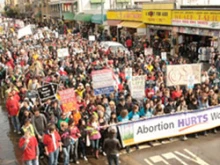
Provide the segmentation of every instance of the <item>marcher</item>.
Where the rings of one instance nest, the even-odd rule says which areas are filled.
[[[105,139],[104,141],[103,150],[106,152],[107,156],[108,164],[111,165],[116,164],[114,165],[119,165],[119,152],[121,148],[120,142],[119,141],[116,137],[116,131],[115,129],[111,129],[109,132],[109,138]]]
[[[58,160],[59,152],[62,151],[61,138],[59,134],[56,130],[56,129],[55,125],[51,124],[48,125],[48,130],[46,132],[43,136],[43,143],[45,146],[45,154],[49,157],[49,161],[48,164],[51,165],[56,165],[58,164]]]
[[[38,144],[37,140],[35,136],[31,136],[30,132],[28,129],[26,132],[25,130],[24,136],[20,138],[19,143],[19,147],[22,149],[23,153],[23,161],[25,165],[39,165],[38,157],[39,155]]]

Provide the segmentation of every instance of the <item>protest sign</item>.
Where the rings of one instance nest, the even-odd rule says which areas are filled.
[[[43,86],[37,89],[38,94],[40,98],[41,102],[43,102],[49,99],[53,100],[56,99],[55,93],[51,84],[50,84]]]
[[[74,89],[73,88],[64,90],[58,92],[60,97],[61,105],[61,107],[63,111],[63,112],[67,113],[66,112],[74,111],[72,110],[76,110],[78,109],[77,102]]]
[[[132,77],[132,68],[130,66],[129,68],[125,68],[125,76],[127,80],[131,79]]]
[[[167,73],[166,71],[167,77],[166,75],[167,81],[167,86],[184,85],[188,85],[188,77],[189,75],[194,76],[194,84],[202,83],[201,82],[201,64],[185,64],[183,65],[167,65],[166,68]]]
[[[132,97],[137,99],[141,99],[145,97],[145,78],[147,77],[143,76],[134,76],[132,77],[131,88],[131,93]]]
[[[89,41],[95,41],[95,36],[94,35],[90,35],[89,37]]]
[[[25,36],[33,34],[32,33],[31,26],[29,25],[27,26],[26,26],[18,30],[18,36],[17,34],[18,39],[19,39]]]
[[[119,131],[122,141],[123,147],[128,146],[149,141],[157,140],[158,139],[163,139],[178,136],[195,133],[214,128],[219,126],[220,116],[220,107],[213,107],[208,109],[191,111],[162,116],[158,116],[150,118],[146,118],[118,125]]]
[[[167,52],[161,52],[161,59],[165,61],[167,60]]]
[[[195,79],[194,75],[189,75],[188,78],[188,86],[187,84],[188,89],[193,89],[194,87],[194,83]]]
[[[92,81],[95,95],[109,94],[113,92],[114,90],[114,84],[115,82],[113,76],[113,72],[109,69],[102,69],[104,70],[94,71],[92,73]]]
[[[145,48],[144,50],[144,54],[145,56],[152,55],[153,55],[153,49],[151,48]]]
[[[61,48],[63,49],[58,49],[57,52],[58,57],[60,58],[64,57],[69,56],[69,53],[68,48]]]

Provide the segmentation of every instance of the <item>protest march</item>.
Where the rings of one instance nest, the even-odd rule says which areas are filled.
[[[19,20],[23,26],[16,26],[16,20],[8,18],[1,17],[0,25],[2,29],[0,36],[0,68],[1,98],[4,102],[8,117],[12,125],[12,132],[20,138],[17,144],[23,153],[22,161],[27,164],[36,165],[45,158],[49,165],[65,164],[82,164],[90,159],[97,159],[101,156],[116,154],[116,150],[125,149],[128,154],[131,147],[138,149],[140,144],[155,141],[162,143],[164,139],[172,140],[173,137],[177,137],[184,141],[192,137],[198,138],[218,131],[220,116],[219,78],[220,64],[220,57],[217,53],[210,62],[208,68],[204,68],[203,64],[179,54],[170,55],[162,53],[156,55],[151,45],[145,36],[140,36],[138,39],[128,33],[121,34],[124,42],[120,41],[124,48],[114,47],[104,48],[105,42],[112,44],[111,34],[102,41],[96,32],[86,38],[81,32],[68,31],[62,32],[55,26],[44,26],[27,21]],[[111,142],[118,149],[112,149],[108,145],[109,137],[117,139]]]

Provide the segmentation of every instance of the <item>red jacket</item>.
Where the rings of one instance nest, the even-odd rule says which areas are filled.
[[[7,99],[6,104],[6,108],[8,112],[9,115],[12,116],[16,116],[18,114],[19,110],[19,102],[17,98],[13,96],[12,97]]]
[[[132,41],[133,40],[129,39],[127,40],[126,41],[126,46],[128,47],[132,47]]]
[[[54,131],[55,140],[56,148],[54,146],[52,136],[51,134],[44,134],[43,138],[43,142],[45,146],[46,148],[47,146],[48,153],[51,153],[55,151],[55,150],[59,148],[60,144],[59,143],[61,142],[61,138],[57,131]]]
[[[38,144],[37,140],[35,136],[31,136],[33,137],[30,137],[29,142],[25,148],[23,148],[25,144],[26,139],[24,138],[26,137],[21,137],[19,141],[19,147],[23,149],[23,156],[22,156],[24,161],[36,159],[37,155],[37,150]]]

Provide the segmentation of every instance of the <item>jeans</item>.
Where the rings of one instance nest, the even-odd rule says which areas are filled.
[[[39,165],[38,159],[32,159],[34,160],[30,160],[24,161],[24,165]]]
[[[58,163],[59,149],[59,148],[53,152],[49,153],[49,165],[57,165]]]
[[[114,165],[119,165],[119,157],[116,155],[107,155],[108,164],[111,165],[116,164]]]
[[[81,139],[79,139],[79,150],[80,148],[79,152],[84,156],[82,157],[86,156],[86,146],[85,142]]]
[[[97,140],[91,140],[91,145],[93,149],[98,150],[99,148],[99,139],[95,139]]]
[[[14,128],[14,130],[15,130],[19,132],[20,130],[20,124],[19,120],[17,116],[11,116],[11,121]]]
[[[79,140],[76,140],[74,144],[71,145],[71,155],[70,153],[72,159],[73,156],[73,160],[76,161],[78,160],[78,148]]]
[[[69,165],[70,153],[70,148],[71,146],[70,145],[66,147],[63,147],[64,159],[64,165]]]

